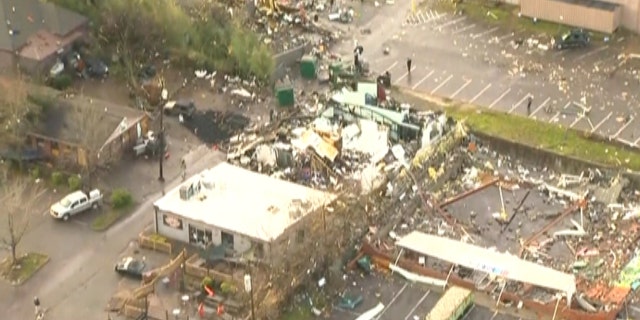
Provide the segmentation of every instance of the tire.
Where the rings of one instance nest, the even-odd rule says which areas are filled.
[[[65,214],[64,216],[63,214],[62,220],[64,221],[68,221],[70,217],[69,214]]]

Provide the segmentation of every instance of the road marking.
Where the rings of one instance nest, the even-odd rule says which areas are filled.
[[[616,140],[625,144],[629,146],[634,147],[634,143],[628,140],[621,138],[616,138]]]
[[[427,20],[432,20],[434,17],[433,11],[431,10],[430,10],[426,12]]]
[[[468,17],[464,16],[457,19],[449,21],[438,26],[437,27],[440,31],[444,28],[458,23],[466,19]]]
[[[392,299],[384,308],[381,312],[375,319],[379,320],[380,318],[403,292],[406,288],[407,288],[408,284],[407,282],[398,292]]]
[[[636,139],[638,140],[635,140],[633,144],[636,146],[638,146],[638,143],[640,143],[640,138]]]
[[[570,128],[573,128],[578,122],[584,118],[584,116],[583,115],[579,115],[572,123],[570,126]]]
[[[489,84],[471,99],[469,103],[473,103],[474,102],[484,93],[493,85],[490,82]]]
[[[463,320],[467,319],[472,312],[472,311],[475,307],[477,305],[473,304],[465,314],[461,320]]]
[[[553,122],[559,117],[562,112],[563,109],[564,110],[569,107],[572,103],[573,102],[568,102],[562,109],[561,111],[558,111],[549,121],[549,123]]]
[[[528,98],[532,95],[529,93],[527,93],[522,99],[512,106],[512,108],[507,112],[510,114],[519,106]]]
[[[500,27],[495,27],[491,29],[474,35],[472,35],[472,39],[477,39],[484,36],[488,35],[498,30],[499,28]]]
[[[540,110],[549,102],[551,98],[549,97],[541,104],[532,112],[530,116],[532,117]]]
[[[394,82],[394,85],[398,84],[399,82],[409,75],[409,72],[406,72]],[[416,68],[414,65],[411,69],[411,71],[414,71]]]
[[[617,131],[615,135],[612,136],[612,138],[617,139],[620,134],[633,122],[634,118],[632,115],[631,118]]]
[[[384,70],[384,72],[386,72],[394,68],[398,63],[398,61],[394,61],[396,62],[392,63],[389,67]]]
[[[466,31],[471,29],[475,27],[477,25],[473,24],[470,24],[472,25],[469,25],[460,29],[455,30],[452,34],[459,34]]]
[[[607,45],[605,46],[592,51],[586,53],[576,58],[575,61],[579,61],[584,59],[590,56],[608,49],[609,46]]]
[[[495,100],[490,104],[488,108],[491,109],[502,99],[511,91],[511,88],[509,88]]]
[[[420,23],[420,24],[427,21],[426,20],[426,19],[422,12],[419,12],[417,15],[418,23]]]
[[[432,70],[426,76],[422,78],[419,82],[415,84],[412,88],[414,90],[426,80],[436,71]]]
[[[450,96],[451,99],[455,98],[458,94],[468,86],[472,81],[473,80],[467,80],[461,87]]]
[[[612,112],[611,112],[599,122],[592,128],[591,133],[592,133],[599,129],[598,128],[602,125],[612,116]]]
[[[449,75],[449,77],[448,77],[444,80],[435,88],[431,91],[431,94],[433,94],[439,89],[445,85],[453,76],[454,75]]]
[[[417,303],[409,312],[405,318],[404,320],[408,320],[415,311],[427,297],[430,293],[430,290],[428,290]]]

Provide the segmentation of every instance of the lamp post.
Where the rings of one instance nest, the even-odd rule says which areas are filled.
[[[252,264],[250,260],[248,262],[248,268],[249,273],[244,275],[244,281],[245,291],[249,293],[250,297],[251,315],[251,320],[255,320],[255,313],[254,296],[253,292],[252,271]]]

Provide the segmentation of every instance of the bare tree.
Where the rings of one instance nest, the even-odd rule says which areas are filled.
[[[0,96],[0,140],[7,146],[15,147],[22,144],[25,130],[32,125],[38,113],[37,106],[28,102],[28,84],[20,77],[10,79],[0,77],[0,92],[3,92]]]
[[[7,169],[4,169],[0,181],[0,191],[2,198],[6,222],[4,235],[0,239],[11,251],[11,259],[12,264],[18,263],[17,252],[17,248],[30,226],[31,217],[35,208],[35,204],[42,193],[40,188],[31,184],[25,178],[11,176]]]
[[[76,135],[75,139],[81,149],[79,156],[82,155],[79,162],[83,170],[83,174],[88,180],[89,187],[93,184],[91,177],[98,163],[98,155],[107,138],[112,131],[117,128],[112,128],[105,124],[105,119],[108,115],[107,110],[102,107],[95,104],[92,99],[82,96],[75,99],[70,105],[72,114],[70,118]]]

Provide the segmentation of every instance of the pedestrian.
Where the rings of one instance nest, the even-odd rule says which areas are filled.
[[[530,116],[531,114],[531,110],[532,100],[533,98],[530,94],[527,99],[527,116]]]
[[[35,308],[35,315],[37,316],[40,312],[40,301],[38,297],[36,296],[35,296],[33,301]]]
[[[407,58],[406,64],[407,66],[407,73],[411,73],[412,66],[412,62],[411,58]]]
[[[356,70],[357,71],[359,72],[360,71],[359,56],[356,52],[354,55],[354,66]]]

